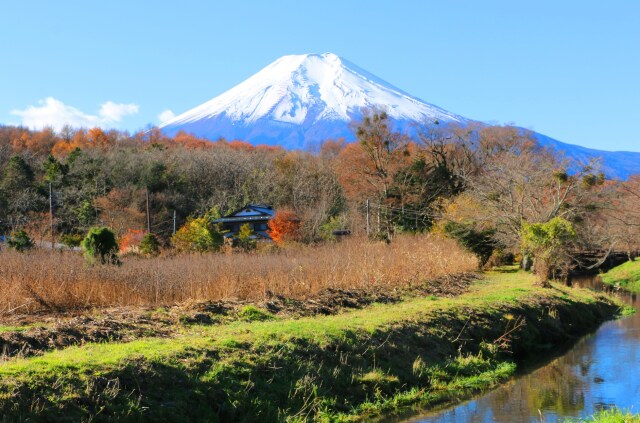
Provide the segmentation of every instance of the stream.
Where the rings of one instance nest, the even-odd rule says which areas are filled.
[[[582,417],[588,417],[600,410],[615,407],[640,413],[640,311],[634,315],[618,320],[605,322],[597,331],[581,339],[564,354],[542,364],[494,389],[458,405],[421,415],[404,421],[418,423],[489,422],[561,422]],[[573,286],[603,290],[603,285],[598,276],[574,277]],[[619,298],[639,309],[640,303],[635,294],[618,293]]]

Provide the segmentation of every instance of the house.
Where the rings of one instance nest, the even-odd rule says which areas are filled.
[[[274,217],[275,212],[271,206],[259,204],[249,204],[244,207],[220,218],[213,222],[219,224],[225,233],[224,235],[225,239],[232,239],[238,236],[241,225],[248,224],[254,233],[251,237],[256,240],[272,240],[267,232],[268,226],[268,221]]]

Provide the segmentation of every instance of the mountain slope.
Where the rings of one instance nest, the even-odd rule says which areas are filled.
[[[560,152],[565,156],[572,159],[579,165],[586,164],[595,159],[608,179],[616,179],[627,180],[631,175],[640,174],[640,152],[616,151],[608,151],[592,149],[576,145],[561,142],[545,135],[534,132],[534,136],[541,145]]]
[[[408,127],[410,123],[437,120],[447,122],[466,122],[467,119],[417,99],[334,54],[284,56],[237,86],[215,98],[164,123],[161,127],[166,134],[173,135],[181,130],[212,139],[223,137],[229,139],[243,139],[254,143],[277,144],[289,148],[301,148],[312,147],[329,138],[350,137],[351,133],[347,126],[349,122],[360,117],[363,109],[384,109],[400,128]]]
[[[414,97],[334,54],[291,55],[280,58],[240,84],[207,102],[171,119],[160,126],[163,132],[170,136],[182,131],[213,140],[220,138],[245,140],[255,144],[279,145],[291,149],[314,149],[325,140],[343,137],[348,141],[355,139],[349,123],[362,117],[362,111],[366,109],[386,110],[398,131],[413,131],[421,123],[437,121],[444,123],[467,123],[472,121]],[[630,174],[640,173],[640,153],[599,151],[564,143],[541,134],[535,134],[541,145],[549,146],[584,162],[597,157],[601,158],[604,171],[610,177],[626,179]]]

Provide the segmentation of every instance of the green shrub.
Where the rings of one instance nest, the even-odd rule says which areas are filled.
[[[219,250],[224,241],[223,237],[217,226],[211,223],[212,219],[207,215],[200,218],[191,218],[173,235],[172,240],[173,245],[179,250],[184,251],[202,252]]]
[[[70,248],[78,247],[82,244],[83,236],[79,234],[63,234],[60,238],[61,243]]]
[[[256,241],[251,238],[254,232],[249,224],[245,224],[241,225],[239,233],[237,238],[234,243],[238,247],[245,251],[249,251],[256,248]]]
[[[119,248],[115,234],[110,228],[104,227],[95,227],[90,229],[87,235],[83,240],[81,244],[86,260],[92,264],[99,260],[101,264],[120,264],[117,254]]]
[[[334,231],[339,230],[344,230],[349,228],[348,221],[344,215],[337,216],[331,217],[323,224],[319,228],[319,234],[323,240],[328,241],[332,241],[336,240],[336,236],[334,235]]]
[[[9,247],[15,249],[16,251],[23,252],[30,249],[34,246],[33,242],[24,229],[20,229],[11,233],[10,237],[8,238],[7,243]]]
[[[160,242],[156,236],[157,235],[150,233],[146,233],[142,239],[139,245],[139,251],[143,254],[149,256],[155,256],[159,255],[160,251]]]
[[[571,259],[567,254],[577,236],[572,224],[568,221],[560,217],[556,217],[544,223],[531,223],[523,222],[522,229],[522,243],[523,251],[532,253],[535,259],[535,270],[542,285],[546,285],[548,279],[557,273],[566,274],[571,264]]]

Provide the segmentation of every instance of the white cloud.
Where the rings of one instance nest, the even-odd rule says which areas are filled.
[[[134,104],[118,104],[108,101],[103,103],[100,109],[99,114],[102,119],[108,122],[120,122],[124,116],[130,115],[137,114],[139,110],[139,106]]]
[[[160,113],[157,117],[159,121],[161,124],[170,120],[174,118],[175,116],[174,112],[169,109],[167,109]]]
[[[23,110],[12,110],[10,113],[21,118],[21,124],[34,129],[40,129],[44,127],[51,127],[59,131],[63,126],[68,125],[75,127],[105,127],[121,121],[124,116],[130,115],[138,113],[139,106],[134,104],[119,104],[108,101],[102,104],[97,115],[87,114],[52,97],[48,97],[43,100],[39,100],[37,106],[30,106]]]

